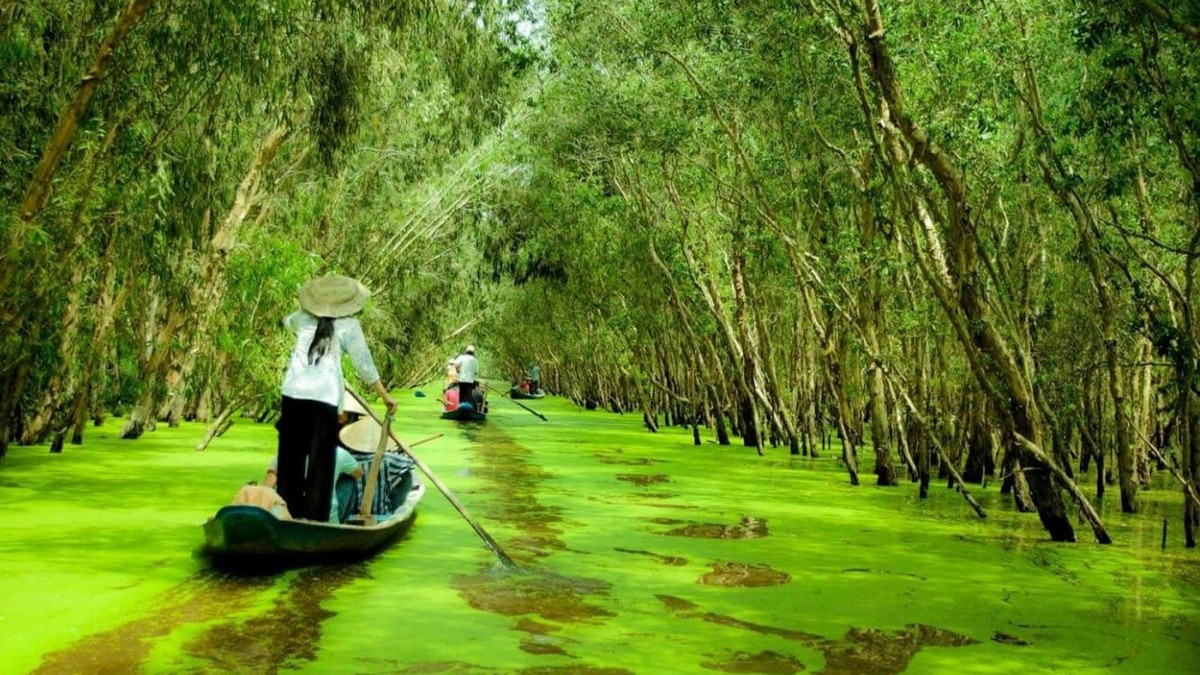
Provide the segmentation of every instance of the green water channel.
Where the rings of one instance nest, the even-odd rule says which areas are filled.
[[[528,402],[550,418],[546,423],[500,399],[486,425],[459,425],[437,419],[436,403],[405,393],[396,427],[409,441],[444,432],[418,452],[520,564],[520,571],[504,570],[448,503],[431,488],[407,537],[365,563],[319,567],[251,577],[216,572],[196,555],[202,523],[246,481],[259,478],[275,447],[273,427],[240,422],[205,452],[192,451],[204,427],[161,428],[134,443],[116,440],[119,419],[90,434],[87,445],[53,457],[43,447],[11,449],[0,473],[0,673],[265,672],[789,673],[794,672],[1200,672],[1200,552],[1183,550],[1178,523],[1181,497],[1172,485],[1140,494],[1143,513],[1126,517],[1103,505],[1115,546],[1046,542],[1035,516],[1014,514],[992,486],[977,493],[992,517],[980,522],[956,493],[936,485],[928,501],[917,500],[915,488],[850,487],[832,459],[789,458],[783,450],[760,457],[742,447],[694,446],[686,429],[647,434],[638,417],[583,411],[557,400]],[[1168,550],[1159,549],[1163,514],[1171,518]]]

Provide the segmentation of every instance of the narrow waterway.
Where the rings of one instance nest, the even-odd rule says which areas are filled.
[[[547,423],[500,399],[484,426],[439,421],[435,402],[405,394],[396,426],[409,441],[444,432],[418,452],[517,561],[520,569],[505,569],[432,486],[407,537],[367,562],[243,577],[211,570],[197,551],[201,524],[247,480],[259,479],[273,452],[274,429],[241,421],[206,452],[192,451],[203,427],[162,428],[137,442],[117,441],[118,421],[89,435],[89,445],[53,457],[43,448],[12,448],[0,474],[0,672],[355,672],[786,673],[812,671],[851,673],[1065,671],[1194,672],[1200,662],[1200,552],[1182,550],[1175,487],[1142,493],[1143,514],[1124,516],[1103,505],[1116,546],[1050,544],[1032,515],[1012,514],[993,486],[977,493],[992,517],[980,522],[956,493],[938,486],[924,503],[913,488],[849,487],[832,459],[799,459],[777,450],[763,459],[740,447],[694,446],[686,429],[647,434],[639,417],[580,410],[560,400],[532,401]],[[1168,550],[1160,550],[1163,513],[1169,517]]]

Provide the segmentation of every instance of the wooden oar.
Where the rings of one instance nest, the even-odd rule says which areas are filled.
[[[386,433],[381,433],[379,442],[375,451],[367,478],[360,512],[357,517],[348,522],[358,525],[375,525],[375,520],[371,512],[376,489],[376,483],[385,451],[387,447],[393,415],[389,412],[381,424]]]
[[[490,386],[485,384],[485,387],[492,392],[497,394],[533,414],[543,420],[548,422],[548,419],[542,414],[518,402],[510,397],[507,393],[501,392]]]
[[[411,447],[402,442],[391,430],[389,425],[386,437],[390,437],[415,464],[471,526],[488,547],[500,560],[505,566],[516,567],[514,562],[498,543],[467,510],[452,492],[432,471],[427,465],[411,452]],[[378,423],[382,424],[378,417],[361,396],[347,385],[346,391],[359,402],[372,418]]]
[[[409,444],[410,448],[441,438],[444,434],[439,433],[439,434],[434,435]]]

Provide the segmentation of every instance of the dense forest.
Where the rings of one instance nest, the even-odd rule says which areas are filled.
[[[951,483],[970,501],[970,484],[998,479],[1018,510],[1036,512],[1052,540],[1075,541],[1077,512],[1096,541],[1111,539],[1092,503],[1108,494],[1131,513],[1156,472],[1166,472],[1183,493],[1186,542],[1194,547],[1200,518],[1200,289],[1200,5],[1166,0],[969,1],[930,3],[865,0],[638,2],[382,0],[0,0],[0,215],[0,455],[10,443],[81,444],[92,421],[120,414],[129,440],[185,418],[206,421],[215,435],[240,415],[266,420],[275,411],[288,338],[280,327],[303,280],[328,271],[356,276],[376,293],[363,321],[389,386],[425,383],[467,337],[482,347],[492,378],[517,377],[531,360],[540,363],[547,388],[583,405],[642,415],[646,428],[684,424],[735,452],[837,455],[852,484]]]

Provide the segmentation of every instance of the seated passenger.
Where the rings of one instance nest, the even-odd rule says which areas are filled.
[[[380,426],[372,420],[362,420],[343,429],[340,435],[341,445],[352,450],[362,474],[354,479],[342,478],[336,487],[343,520],[360,511],[365,492],[365,482],[379,441],[381,430]],[[383,456],[378,476],[371,510],[371,514],[384,515],[393,513],[403,505],[414,484],[413,462],[408,456],[395,451],[394,445]]]
[[[345,476],[352,480],[359,480],[363,475],[363,471],[354,455],[339,445],[336,449],[334,488],[332,494],[328,522],[339,523],[344,519],[340,517],[338,482]],[[273,491],[277,478],[277,461],[273,459],[268,469],[262,487]],[[280,497],[278,502],[283,505],[286,512],[286,505]]]
[[[285,502],[275,490],[273,486],[248,484],[242,487],[233,499],[232,504],[254,506],[267,510],[280,520],[291,520],[292,518]],[[273,480],[275,475],[273,469],[268,471],[268,476]]]
[[[453,388],[447,389],[444,393],[443,401],[445,406],[445,411],[453,411],[457,409],[459,402],[459,392],[456,384]]]

